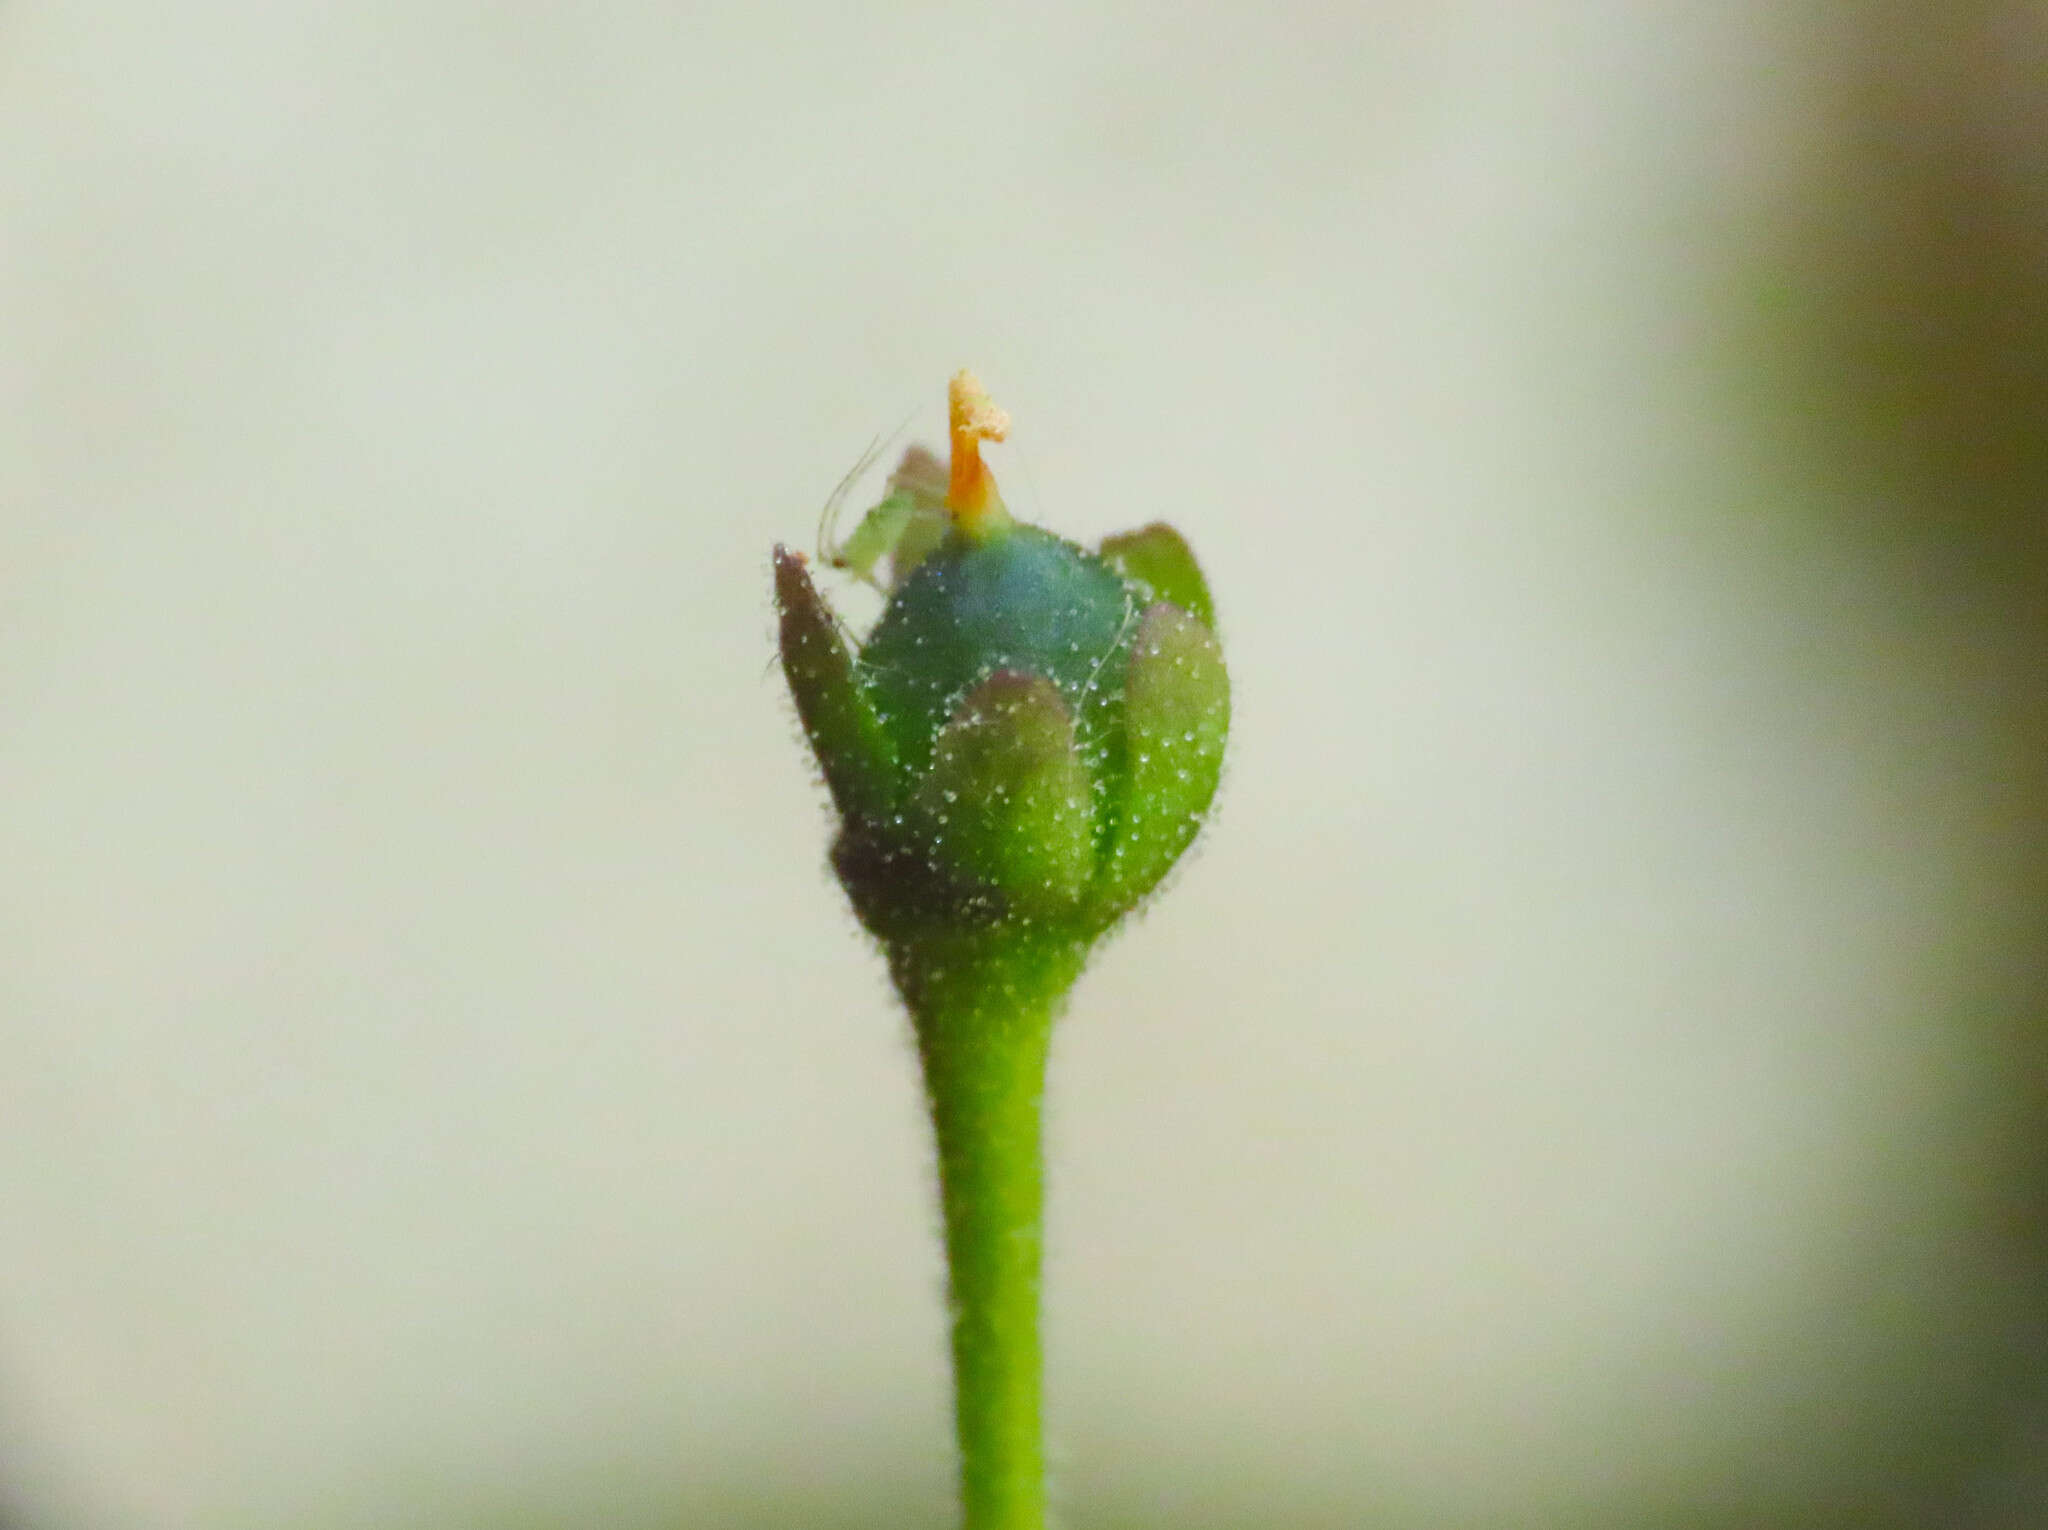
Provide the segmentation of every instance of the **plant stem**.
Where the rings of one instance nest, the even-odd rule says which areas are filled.
[[[951,1300],[955,1403],[965,1530],[1044,1530],[1039,1304],[1042,1234],[1041,1103],[1052,1024],[1085,956],[1085,942],[1071,936],[1000,924],[969,935],[947,935],[899,944],[891,952],[892,972],[915,1022],[937,1144]]]

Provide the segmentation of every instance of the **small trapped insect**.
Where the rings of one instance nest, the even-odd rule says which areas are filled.
[[[889,477],[885,497],[868,511],[851,535],[842,542],[833,542],[837,519],[853,482],[870,467],[879,448],[872,445],[827,501],[819,528],[819,558],[829,566],[849,572],[885,594],[892,592],[912,570],[941,545],[952,522],[947,504],[948,470],[932,453],[920,446],[910,447]]]

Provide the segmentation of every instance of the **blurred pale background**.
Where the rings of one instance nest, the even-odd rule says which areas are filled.
[[[1099,960],[1059,1037],[1051,1094],[1050,1420],[1072,1526],[2039,1525],[2046,1515],[2043,544],[2048,378],[2047,23],[2033,9],[1888,5],[922,6],[14,3],[0,6],[0,1504],[30,1527],[942,1527],[951,1515],[940,1283],[924,1129],[903,1025],[823,866],[826,821],[770,657],[769,544],[809,541],[824,496],[876,433],[931,438],[946,374],[972,363],[1018,421],[996,464],[1013,504],[1081,539],[1171,515],[1217,587],[1239,706],[1222,814],[1170,897]]]

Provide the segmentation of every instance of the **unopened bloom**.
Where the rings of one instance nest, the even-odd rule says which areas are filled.
[[[965,371],[950,384],[951,462],[942,500],[920,454],[908,459],[862,534],[896,525],[887,607],[864,642],[851,648],[797,553],[775,549],[782,665],[841,820],[832,863],[865,925],[891,944],[1003,924],[1030,925],[1090,941],[1143,901],[1193,840],[1217,788],[1229,718],[1228,683],[1205,581],[1181,535],[1160,522],[1108,540],[1094,553],[1011,517],[980,454],[982,442],[1002,440],[1010,422]]]

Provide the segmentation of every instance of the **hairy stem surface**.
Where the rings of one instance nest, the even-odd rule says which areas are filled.
[[[1040,1282],[1043,1202],[1041,1108],[1051,1027],[1086,953],[1078,937],[1001,924],[987,930],[901,944],[891,951],[893,975],[915,1021],[938,1152],[951,1303],[956,1416],[965,1530],[1043,1530],[1045,1509],[1041,1412]]]

